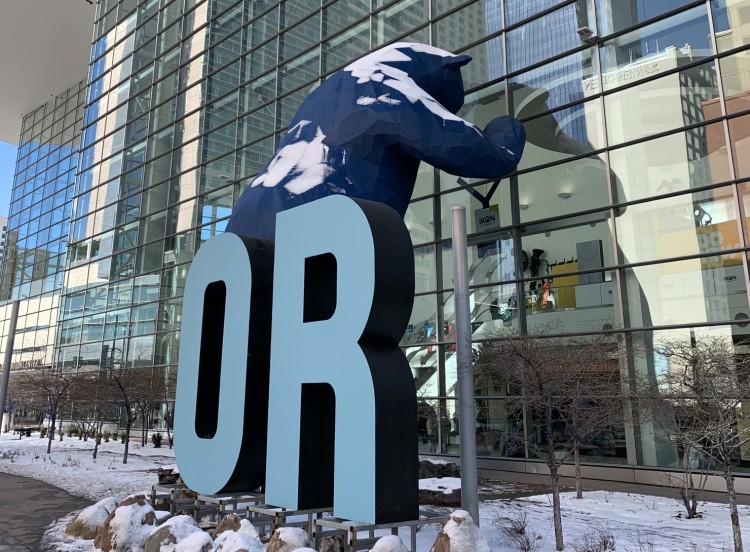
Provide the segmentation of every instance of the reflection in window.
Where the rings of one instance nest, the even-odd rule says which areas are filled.
[[[612,172],[617,175],[618,183],[616,202],[630,201],[649,196],[665,194],[729,180],[729,164],[723,126],[721,123],[716,123],[625,147],[610,152],[610,164]]]
[[[610,145],[628,141],[702,122],[719,114],[720,107],[713,100],[718,98],[718,92],[715,68],[707,63],[675,73],[605,96],[605,109],[607,117],[607,128]],[[689,160],[705,156],[701,136],[689,136],[685,146],[689,151]],[[682,62],[680,56],[675,49],[658,63],[666,63],[665,69],[677,68]]]
[[[688,260],[637,267],[624,271],[627,296],[625,303],[628,326],[633,328],[680,324],[688,320],[697,325],[707,322],[730,321],[740,312],[748,313],[748,304],[741,254],[713,255]],[[706,240],[730,243],[737,238],[737,231],[732,235],[730,229],[730,235],[708,234]]]
[[[514,72],[552,57],[581,46],[581,39],[577,31],[580,28],[588,25],[588,12],[585,0],[578,1],[553,12],[511,31],[507,35],[508,61],[508,71]],[[525,0],[509,0],[506,4],[506,9],[509,13],[523,11],[526,6],[540,5],[541,1],[529,2]],[[558,2],[548,1],[543,2],[551,6]]]
[[[678,14],[667,19],[625,34],[605,43],[601,51],[602,80],[605,89],[612,89],[649,76],[675,68],[682,64],[698,60],[711,54],[708,19],[705,6],[699,6],[691,10]]]
[[[747,0],[713,0],[712,4],[717,45],[719,52],[727,51],[737,47],[741,47],[750,43],[750,34],[747,23],[750,23],[750,2]]]
[[[641,204],[629,206],[616,220],[619,244],[623,262],[640,262],[684,256],[715,254],[728,249],[739,247],[736,213],[733,204],[733,192],[730,186],[707,191],[681,195]]]

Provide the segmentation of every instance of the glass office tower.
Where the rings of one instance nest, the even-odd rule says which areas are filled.
[[[71,88],[51,97],[46,103],[23,118],[14,180],[10,204],[4,257],[0,271],[0,303],[22,298],[19,312],[12,369],[19,370],[52,366],[59,301],[63,283],[71,209],[78,159],[86,81],[82,80]],[[7,306],[0,306],[0,321],[4,330],[10,310]]]
[[[668,367],[652,345],[662,339],[719,334],[736,343],[749,336],[747,206],[750,202],[750,71],[750,0],[665,1],[623,0],[102,0],[99,4],[85,103],[78,170],[54,360],[61,369],[118,365],[176,370],[184,283],[191,260],[203,242],[222,231],[240,193],[271,156],[302,99],[326,77],[362,55],[393,41],[416,41],[471,55],[475,60],[464,68],[466,103],[460,115],[481,127],[503,113],[523,120],[529,141],[517,172],[499,182],[457,178],[422,165],[406,220],[414,246],[417,297],[402,346],[409,359],[427,422],[419,442],[423,452],[456,453],[455,401],[457,386],[452,297],[451,206],[468,208],[473,331],[476,342],[492,342],[503,331],[533,332],[553,321],[566,333],[580,335],[622,329],[632,336],[633,346],[649,353],[613,358],[613,371],[651,378]],[[606,437],[588,443],[583,458],[593,462],[667,467],[679,463],[678,451],[633,409],[614,415]],[[507,465],[514,428],[506,385],[479,387],[477,427],[486,435],[479,452],[491,466]],[[533,415],[527,415],[524,430],[543,438]],[[489,209],[498,215],[490,226],[479,217]]]

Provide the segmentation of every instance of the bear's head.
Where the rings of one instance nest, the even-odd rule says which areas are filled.
[[[452,113],[457,113],[463,105],[464,99],[464,89],[460,68],[470,62],[472,58],[466,55],[454,55],[438,48],[422,44],[412,43],[394,43],[368,55],[348,67],[356,69],[363,68],[369,65],[376,66],[387,66],[400,71],[425,92],[440,103],[443,107]]]

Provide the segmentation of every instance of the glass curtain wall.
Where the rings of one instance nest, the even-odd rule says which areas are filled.
[[[477,420],[460,422],[455,416],[456,374],[450,207],[461,204],[468,209],[472,328],[476,343],[491,344],[510,332],[533,335],[554,326],[557,338],[626,330],[629,352],[613,355],[595,370],[626,381],[636,376],[654,380],[668,363],[657,353],[659,340],[721,335],[739,349],[748,332],[747,263],[748,147],[750,42],[750,0],[638,2],[634,0],[255,0],[115,0],[100,3],[90,69],[70,248],[56,360],[63,366],[94,365],[153,367],[170,371],[176,367],[184,283],[190,260],[203,242],[223,230],[235,200],[270,157],[300,103],[324,78],[367,52],[394,41],[416,41],[471,55],[474,61],[463,69],[467,100],[460,115],[481,127],[503,113],[522,119],[529,139],[518,172],[498,182],[458,178],[422,165],[406,220],[414,245],[417,296],[402,346],[410,363],[420,399],[420,451],[455,454],[460,430],[481,434],[480,456],[533,457],[527,446],[519,446],[519,431],[544,440],[534,413],[516,409],[518,389],[494,372],[480,374]],[[583,456],[590,461],[666,466],[678,465],[680,454],[650,417],[625,403],[606,428],[590,438]],[[481,222],[488,211],[498,214],[492,227]]]
[[[6,247],[0,272],[0,306],[0,350],[4,351],[11,308],[10,300],[21,299],[11,367],[13,371],[52,366],[54,343],[60,293],[63,282],[71,208],[78,157],[85,88],[85,79],[52,98],[23,119],[7,226]]]

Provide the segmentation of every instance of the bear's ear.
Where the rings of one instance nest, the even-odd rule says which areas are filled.
[[[457,69],[467,64],[472,61],[471,56],[465,55],[461,55],[457,56],[453,56],[445,60],[444,66],[450,69]]]

